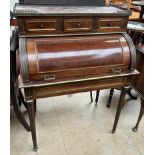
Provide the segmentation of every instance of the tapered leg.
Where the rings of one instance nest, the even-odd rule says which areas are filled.
[[[114,88],[112,88],[111,87],[110,92],[109,98],[107,103],[107,107],[110,108],[111,102],[113,96],[114,90]]]
[[[92,90],[91,92],[90,90],[90,94],[91,102],[93,102]]]
[[[33,102],[29,102],[27,103],[28,107],[28,111],[30,123],[30,127],[32,138],[33,143],[33,147],[34,151],[37,151],[38,149],[37,143],[36,132],[35,119],[35,115],[34,102],[36,101],[31,101]]]
[[[144,101],[145,100],[141,99],[141,107],[139,115],[137,122],[135,126],[132,130],[134,131],[132,132],[136,132],[138,129],[138,127],[142,117],[143,117],[144,111]]]
[[[99,97],[100,90],[97,90],[96,93],[96,98],[95,101],[97,105]]]
[[[117,109],[117,110],[114,123],[112,131],[112,133],[114,133],[116,129],[119,118],[121,111],[122,108],[125,102],[126,89],[124,88],[122,88],[120,97],[119,102]]]

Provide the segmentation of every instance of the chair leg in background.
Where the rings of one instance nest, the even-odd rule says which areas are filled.
[[[114,90],[114,88],[112,88],[111,87],[110,92],[109,98],[107,103],[107,107],[110,108],[111,102],[113,96]]]
[[[138,128],[140,122],[142,117],[143,117],[144,113],[144,101],[145,100],[141,99],[141,106],[139,116],[137,122],[135,126],[132,130],[134,131],[132,132],[137,132]]]
[[[129,87],[127,93],[132,99],[136,100],[137,98],[137,96],[134,96],[131,91],[132,89],[132,87]]]
[[[93,102],[92,90],[91,92],[90,90],[90,94],[91,102]]]
[[[30,131],[30,127],[26,121],[21,111],[20,110],[19,106],[16,99],[16,101],[13,100],[12,104],[14,109],[14,111],[19,121],[27,131]]]
[[[95,98],[96,105],[97,105],[99,97],[100,90],[97,90],[96,93],[96,100]]]

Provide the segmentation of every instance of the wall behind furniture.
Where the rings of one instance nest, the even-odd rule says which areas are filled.
[[[10,11],[13,11],[13,6],[14,8],[15,3],[19,3],[19,0],[10,0]]]

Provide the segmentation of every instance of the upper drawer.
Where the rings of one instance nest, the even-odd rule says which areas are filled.
[[[55,19],[45,18],[40,19],[40,18],[38,19],[27,19],[26,22],[26,28],[28,33],[39,33],[37,32],[42,33],[56,33],[58,29],[57,22],[58,22],[56,18]]]
[[[64,19],[64,32],[70,32],[74,33],[75,31],[75,33],[80,32],[91,32],[92,30],[92,19],[90,18],[81,18],[83,19],[79,18],[70,18],[68,19]]]
[[[107,18],[101,17],[103,18],[99,18],[98,21],[98,27],[97,31],[100,32],[116,32],[125,30],[126,27],[124,26],[127,24],[123,23],[125,22],[125,19],[121,18]]]

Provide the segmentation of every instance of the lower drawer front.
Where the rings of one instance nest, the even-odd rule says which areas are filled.
[[[64,19],[64,32],[76,32],[74,33],[79,32],[91,32],[92,30],[92,19],[88,18],[83,18],[85,19]]]
[[[122,77],[118,78],[115,78],[99,79],[87,81],[82,81],[71,83],[68,82],[68,83],[61,84],[48,86],[37,87],[30,89],[29,88],[25,89],[25,96],[26,100],[30,100],[39,98],[55,96],[59,95],[63,95],[76,93],[83,92],[87,92],[91,90],[97,90],[111,88],[116,88],[126,86],[130,85],[129,84],[129,77]]]
[[[98,27],[97,31],[100,32],[112,32],[116,31],[114,32],[125,30],[125,27],[123,27],[124,20],[121,18],[99,18],[98,23]]]

